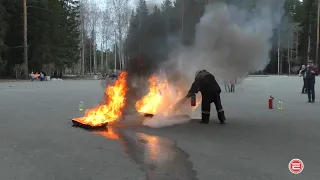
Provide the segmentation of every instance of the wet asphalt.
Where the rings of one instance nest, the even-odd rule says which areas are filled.
[[[222,93],[222,101],[228,121],[226,125],[219,125],[213,106],[211,121],[209,125],[198,124],[196,119],[186,124],[154,129],[137,125],[141,120],[134,117],[125,120],[130,125],[106,130],[90,131],[72,127],[71,118],[83,115],[77,110],[80,99],[84,101],[86,108],[94,107],[103,100],[103,90],[99,81],[89,80],[77,80],[42,82],[0,82],[0,171],[1,179],[10,180],[143,180],[262,180],[319,180],[320,171],[320,133],[319,129],[320,125],[319,111],[320,107],[320,85],[316,83],[316,103],[312,104],[307,103],[307,96],[300,93],[302,80],[296,77],[248,77],[242,84],[237,86],[234,93]],[[288,169],[288,162],[294,158],[300,158],[304,163],[305,168],[300,175],[293,175]],[[283,100],[283,110],[270,110],[266,107],[269,95],[275,96],[275,101]],[[201,113],[198,108],[195,114]]]

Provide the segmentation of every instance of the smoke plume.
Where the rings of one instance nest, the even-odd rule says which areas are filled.
[[[192,46],[185,47],[176,43],[181,41],[176,38],[172,38],[173,34],[166,37],[173,41],[168,41],[171,52],[168,61],[162,64],[167,75],[169,81],[178,87],[188,88],[194,79],[194,73],[198,70],[205,69],[215,75],[218,80],[228,81],[235,77],[239,78],[244,77],[250,72],[262,70],[266,67],[270,60],[269,54],[272,47],[272,38],[275,30],[281,22],[284,12],[283,5],[285,0],[227,0],[223,1],[216,1],[206,6],[205,11],[199,22],[195,28],[195,40]],[[146,120],[143,124],[153,127],[161,127],[188,122],[190,118],[186,118],[178,119],[170,117],[153,116],[154,118]],[[156,64],[150,67],[159,67],[159,61],[152,61]],[[139,70],[139,72],[143,72],[149,74],[152,72]],[[153,68],[146,67],[154,72]],[[191,113],[186,111],[186,114]]]
[[[205,69],[215,75],[218,80],[227,81],[235,77],[241,78],[245,76],[250,72],[262,70],[266,67],[270,60],[269,54],[272,47],[271,41],[275,29],[280,24],[284,12],[283,8],[284,0],[234,0],[227,3],[220,1],[207,5],[204,13],[196,27],[195,42],[192,47],[178,47],[172,52],[168,62],[164,66],[167,71],[169,80],[173,83],[180,87],[187,84],[190,85],[194,79],[194,72],[200,69]],[[143,125],[159,128],[157,127],[169,126],[188,122],[191,118],[178,118],[156,116],[145,121]]]
[[[214,74],[218,79],[229,80],[234,77],[243,77],[249,72],[263,70],[269,62],[269,53],[272,47],[271,39],[275,28],[279,25],[284,12],[283,8],[284,0],[234,0],[228,3],[220,1],[207,5],[203,16],[200,20],[196,27],[195,44],[191,47],[181,47],[171,56],[170,61],[177,65],[177,69],[183,76],[188,78],[190,82],[193,80],[195,71],[201,69],[205,69]],[[187,70],[193,73],[186,73]]]
[[[174,116],[173,114],[168,116],[156,115],[151,118],[146,119],[143,121],[143,125],[148,126],[154,128],[159,128],[163,127],[176,125],[180,124],[184,124],[189,122],[193,119],[201,119],[200,105],[197,109],[193,110],[190,110],[190,106],[188,102],[181,110],[178,114],[177,112]]]

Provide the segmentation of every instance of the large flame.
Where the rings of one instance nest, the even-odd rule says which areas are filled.
[[[172,112],[172,109],[177,101],[181,99],[186,94],[182,93],[184,92],[181,88],[173,86],[174,85],[169,84],[166,78],[161,78],[163,77],[153,75],[149,79],[149,93],[143,97],[143,98],[136,102],[136,110],[141,113],[148,114],[160,114],[165,116],[169,115],[170,112]],[[200,102],[198,97],[197,106]]]
[[[122,110],[125,104],[125,97],[128,90],[127,86],[126,85],[126,80],[127,74],[126,72],[122,72],[119,77],[118,79],[113,86],[108,86],[105,91],[105,103],[95,108],[91,109],[85,111],[85,115],[84,117],[76,118],[72,119],[81,123],[92,126],[100,126],[105,124],[109,122],[113,122],[118,120],[121,116],[122,114]]]
[[[152,75],[149,79],[149,93],[143,97],[143,98],[136,102],[136,108],[138,112],[148,114],[158,114],[160,113],[164,115],[168,115],[174,104],[178,99],[182,97],[182,93],[175,88],[169,85],[169,84],[166,79],[162,80],[159,76]]]

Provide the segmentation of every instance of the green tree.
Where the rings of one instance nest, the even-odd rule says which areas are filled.
[[[302,38],[303,48],[304,62],[306,63],[309,56],[308,50],[309,44],[309,38],[311,31],[312,33],[311,26],[311,20],[312,12],[313,8],[314,0],[304,0],[303,3],[304,8],[303,23],[302,22],[303,28],[303,34]]]
[[[161,8],[163,16],[165,23],[166,29],[166,33],[169,34],[170,32],[172,23],[171,22],[173,9],[173,5],[171,1],[172,0],[164,0],[161,6]]]
[[[1,0],[0,5],[0,52],[2,52],[6,49],[5,48],[4,40],[8,26],[6,19],[7,15],[7,13],[5,7],[3,6],[4,4]],[[1,59],[1,54],[0,56],[0,61]]]
[[[138,42],[137,44],[138,40],[137,35],[139,31],[139,21],[137,15],[133,9],[132,11],[129,23],[129,27],[126,41],[126,45],[125,46],[126,52],[128,52],[129,56],[133,56],[133,54],[137,53],[139,51]]]
[[[148,25],[146,21],[148,18],[148,10],[147,5],[145,0],[140,0],[137,7],[135,13],[133,10],[132,12],[129,24],[129,29],[127,38],[126,43],[126,50],[130,56],[135,56],[141,52],[142,52],[144,48],[145,36],[147,32],[146,30]]]
[[[64,69],[73,65],[78,62],[79,58],[79,0],[27,0],[28,20],[28,39],[29,69],[35,71],[42,71],[43,67],[50,64],[54,64],[56,75],[62,75]],[[23,16],[22,1],[2,0],[0,6],[0,28],[1,26],[0,35],[0,57],[7,60],[6,67],[6,74],[13,76],[12,68],[23,63]],[[49,74],[52,72],[45,72]]]
[[[6,67],[7,61],[3,59],[3,52],[7,49],[5,43],[5,39],[6,33],[8,29],[8,24],[7,22],[8,14],[6,10],[4,5],[4,1],[1,1],[0,4],[0,77],[2,74],[3,76],[6,71]]]

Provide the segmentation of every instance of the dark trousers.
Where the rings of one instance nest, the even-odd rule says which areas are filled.
[[[202,112],[202,121],[209,121],[210,115],[211,105],[212,101],[215,105],[217,112],[222,112],[223,110],[223,108],[221,104],[220,94],[218,93],[214,94],[206,94],[202,95],[202,102],[201,106]]]
[[[235,90],[235,84],[231,84],[230,92],[234,92]]]
[[[313,81],[307,80],[306,83],[307,81],[306,85],[307,84],[308,100],[311,101],[315,101],[315,86],[314,88],[315,84]]]
[[[300,93],[307,93],[307,83],[306,78],[303,78],[303,83],[302,92]]]

